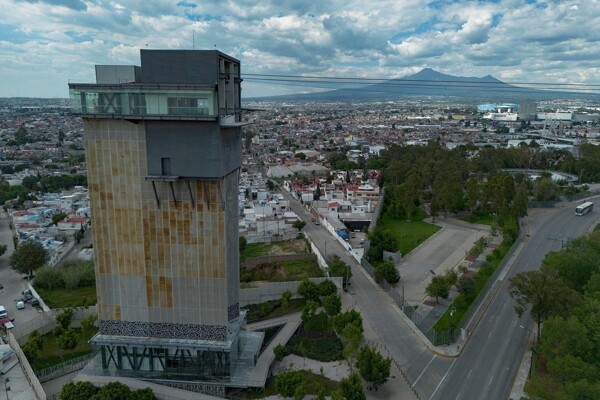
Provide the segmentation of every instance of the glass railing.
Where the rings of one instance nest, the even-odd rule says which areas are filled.
[[[216,92],[209,90],[167,90],[163,89],[145,90],[113,90],[90,88],[70,88],[70,108],[72,113],[81,114],[137,116],[151,115],[161,116],[165,115],[180,116],[198,116],[217,117],[218,113],[216,105]]]

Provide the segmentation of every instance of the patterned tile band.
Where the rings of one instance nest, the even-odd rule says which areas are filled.
[[[227,341],[227,330],[226,326],[216,325],[181,324],[171,323],[135,322],[108,320],[101,320],[99,323],[99,334],[110,335],[140,337],[148,337],[168,339],[181,339],[204,340]]]
[[[240,310],[239,303],[236,303],[228,307],[228,321],[231,321],[237,318],[240,314]]]

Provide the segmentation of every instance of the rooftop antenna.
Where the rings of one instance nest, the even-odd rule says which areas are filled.
[[[195,33],[193,32],[192,36],[193,34],[193,48],[195,51]]]

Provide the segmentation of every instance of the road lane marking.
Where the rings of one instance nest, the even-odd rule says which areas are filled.
[[[469,372],[467,377],[466,380],[468,380],[473,370],[472,368]]]
[[[451,370],[457,359],[456,357],[447,371],[438,385],[430,397],[429,400],[433,399],[433,398],[435,394],[438,390],[444,381],[448,374]]]
[[[488,384],[488,386],[491,385],[492,379],[493,381],[493,376],[492,376]]]
[[[427,365],[423,370],[416,380],[413,382],[412,386],[414,387],[417,383],[421,377],[422,377],[426,370],[436,357],[435,353],[434,355],[430,361]]]

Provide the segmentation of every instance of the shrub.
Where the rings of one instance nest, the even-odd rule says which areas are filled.
[[[337,289],[336,285],[330,280],[328,279],[323,281],[318,285],[319,294],[320,296],[325,297],[336,293]]]
[[[296,390],[304,381],[302,372],[298,371],[288,371],[280,374],[276,376],[275,381],[275,386],[278,393],[282,396],[287,397],[293,397]]]
[[[375,279],[379,281],[383,278],[390,284],[395,284],[400,280],[400,276],[393,262],[389,261],[385,261],[387,262],[380,263],[375,266]]]

